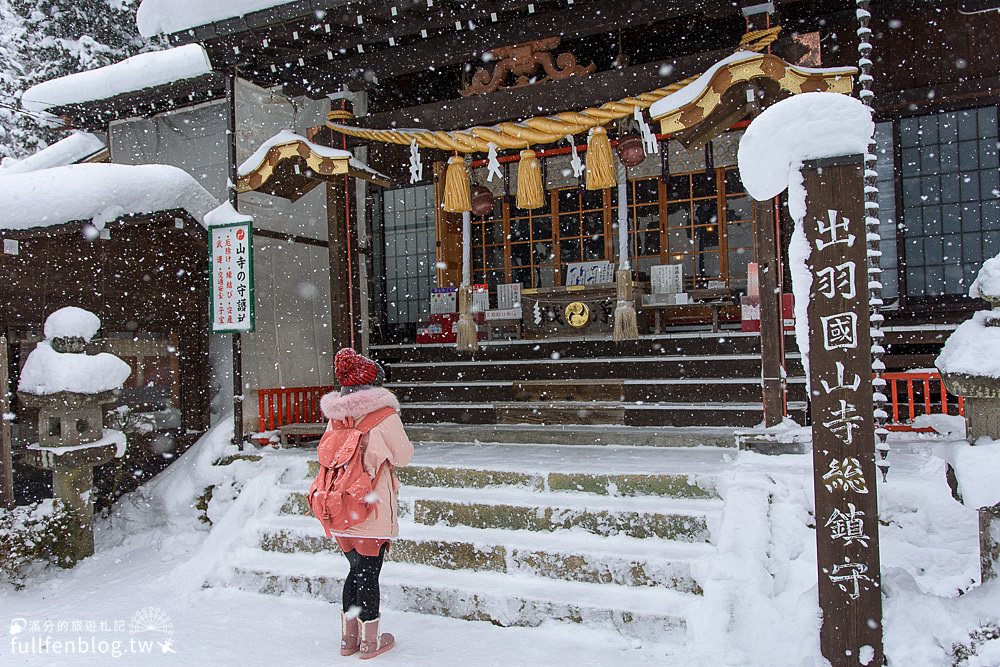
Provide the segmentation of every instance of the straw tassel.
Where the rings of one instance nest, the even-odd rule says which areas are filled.
[[[536,209],[543,206],[545,195],[542,183],[541,165],[533,150],[527,149],[520,152],[520,161],[518,167],[518,177],[516,197],[516,206],[522,209]]]
[[[459,305],[460,315],[456,335],[456,343],[458,351],[473,352],[479,349],[477,326],[471,315],[472,289],[470,285],[463,285],[459,290]]]
[[[633,291],[631,269],[616,271],[617,304],[614,317],[613,339],[617,341],[634,340],[638,338],[637,316],[635,311]]]
[[[610,143],[605,127],[597,126],[593,131],[588,143],[588,149],[586,153],[586,189],[591,190],[597,190],[610,188],[616,185],[615,170]]]
[[[452,213],[459,213],[471,210],[470,181],[464,158],[460,156],[454,156],[449,159],[446,175],[443,210]]]
[[[477,326],[471,315],[472,300],[471,276],[471,212],[467,211],[462,213],[462,281],[458,291],[459,301],[459,320],[456,332],[456,347],[459,352],[473,352],[479,349]]]
[[[616,272],[616,290],[617,302],[614,316],[613,337],[616,342],[638,339],[637,316],[634,303],[632,276],[628,250],[628,208],[627,204],[628,182],[626,167],[619,162],[615,171],[618,182],[618,223],[619,245],[618,270]]]

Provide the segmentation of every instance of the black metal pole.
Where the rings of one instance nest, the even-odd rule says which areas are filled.
[[[236,111],[236,84],[238,73],[234,67],[227,78],[227,91],[228,113],[227,123],[228,185],[229,203],[238,211],[238,199],[236,185],[238,178],[237,168]],[[234,433],[233,442],[242,450],[244,443],[243,412],[242,348],[241,333],[232,333]]]

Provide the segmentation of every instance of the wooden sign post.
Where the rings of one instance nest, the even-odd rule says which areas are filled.
[[[809,161],[802,168],[806,196],[805,233],[810,252],[807,263],[812,279],[808,309],[809,341],[809,370],[813,445],[819,599],[823,615],[821,634],[821,654],[835,666],[882,665],[883,657],[878,516],[872,391],[871,340],[867,280],[867,250],[863,188],[863,163],[861,155]]]

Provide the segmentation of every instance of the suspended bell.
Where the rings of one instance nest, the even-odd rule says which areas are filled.
[[[619,160],[625,167],[630,168],[635,167],[642,163],[646,157],[642,139],[638,134],[630,134],[619,138],[616,149]]]
[[[594,190],[607,189],[616,186],[615,172],[609,139],[605,128],[598,126],[593,131],[588,142],[588,149],[586,153],[586,190]]]
[[[494,200],[493,193],[487,188],[481,185],[472,186],[471,193],[471,211],[473,215],[482,217],[491,214],[494,209]]]
[[[471,211],[470,186],[470,181],[464,158],[456,155],[449,159],[446,174],[443,208],[446,212],[457,213]]]

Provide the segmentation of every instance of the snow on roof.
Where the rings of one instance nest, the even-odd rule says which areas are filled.
[[[387,180],[389,179],[358,159],[349,151],[321,145],[313,142],[291,130],[286,129],[279,132],[261,144],[256,151],[239,166],[238,173],[239,177],[247,176],[260,166],[267,157],[268,152],[272,147],[298,142],[303,144],[316,154],[322,158],[341,159],[348,158],[350,166],[358,170],[364,171]]]
[[[306,138],[290,130],[286,129],[279,132],[261,144],[256,151],[239,166],[238,172],[239,176],[246,176],[263,163],[269,150],[274,147],[290,143],[301,142],[318,155],[325,158],[338,159],[346,158],[354,160],[353,154],[345,150],[324,146],[311,142]],[[367,168],[359,161],[355,161],[357,166]]]
[[[98,228],[124,215],[146,214],[183,208],[199,221],[218,203],[194,178],[179,168],[165,165],[123,165],[102,163],[72,165],[0,177],[0,201],[4,201],[6,214],[0,214],[0,229],[17,230],[52,226],[74,221],[91,220]]]
[[[695,100],[706,88],[717,71],[730,64],[758,58],[761,54],[750,51],[738,51],[716,63],[691,83],[653,103],[649,110],[651,117],[656,118],[667,114]]]
[[[221,20],[229,19],[284,4],[290,4],[292,0],[143,0],[137,12],[136,21],[140,34],[145,37],[150,37],[160,34],[172,34]]]
[[[134,92],[201,76],[213,72],[207,52],[200,44],[189,44],[170,49],[139,54],[108,66],[77,73],[43,82],[28,89],[22,96],[22,106],[29,111],[42,112],[52,108],[110,98],[122,94]]]
[[[20,160],[7,160],[0,167],[0,176],[26,173],[54,167],[70,165],[84,160],[104,151],[106,147],[105,143],[97,136],[88,132],[77,131],[28,157]]]
[[[228,200],[205,215],[204,222],[205,226],[210,227],[244,223],[248,222],[252,224],[254,220],[252,216],[241,213],[235,209]]]
[[[763,54],[750,51],[738,51],[716,63],[691,83],[655,102],[649,109],[652,118],[659,118],[673,112],[694,101],[707,89],[716,73],[722,68],[732,64],[762,58]],[[810,68],[797,65],[793,65],[794,69],[803,74],[826,75],[851,75],[856,71],[854,67],[823,68]]]

